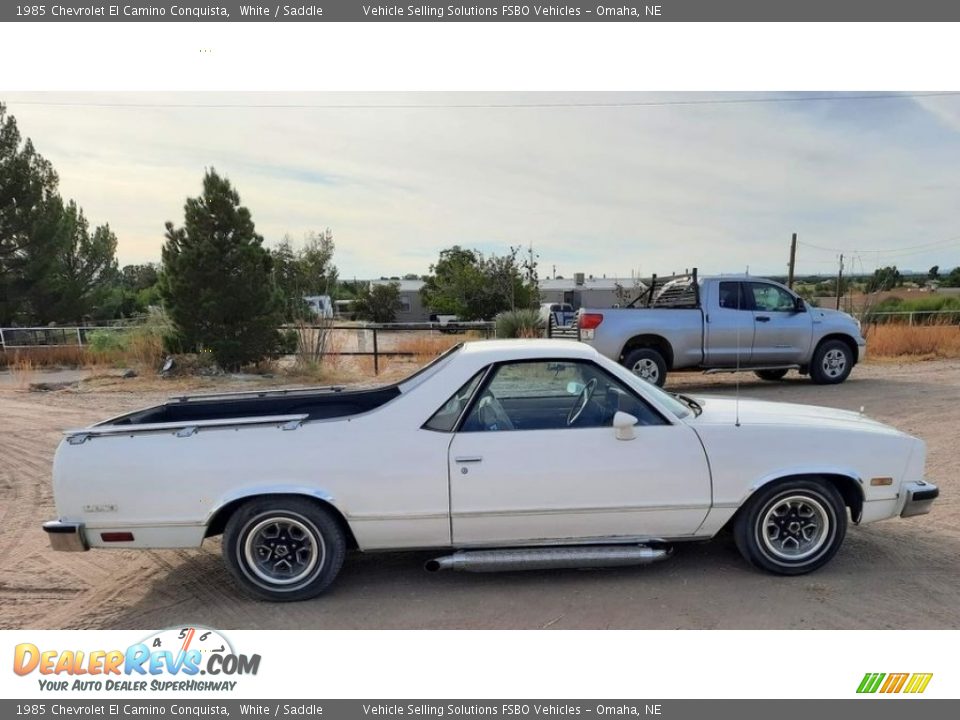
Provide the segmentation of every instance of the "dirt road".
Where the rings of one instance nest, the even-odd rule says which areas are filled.
[[[195,551],[53,553],[49,548],[40,523],[55,516],[49,482],[51,459],[62,428],[81,425],[158,400],[161,394],[137,392],[72,392],[30,393],[0,387],[0,628],[161,628],[188,622],[224,629],[259,628],[960,628],[960,378],[960,361],[940,361],[909,364],[870,364],[857,368],[848,382],[838,387],[816,387],[800,377],[771,385],[742,374],[742,396],[828,405],[849,409],[865,407],[868,414],[924,438],[928,444],[928,477],[941,486],[941,497],[931,515],[852,529],[838,556],[821,572],[798,578],[771,577],[748,568],[728,539],[681,547],[670,561],[641,568],[478,575],[452,573],[426,574],[421,567],[428,553],[351,557],[331,593],[314,601],[280,606],[249,600],[235,589],[221,563],[218,540]],[[726,394],[733,390],[734,378],[693,375],[678,378],[675,385],[689,391]]]

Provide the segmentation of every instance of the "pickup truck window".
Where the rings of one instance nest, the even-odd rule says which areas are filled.
[[[749,284],[755,310],[769,312],[792,312],[795,307],[795,301],[793,296],[785,290],[777,286],[765,283],[753,282]]]
[[[742,287],[742,283],[731,281],[719,282],[719,307],[728,309],[745,310],[750,309],[743,296]]]
[[[462,427],[464,432],[610,427],[616,412],[621,411],[638,417],[639,425],[663,425],[666,421],[637,395],[592,362],[566,361],[525,361],[503,364],[496,369],[492,378],[481,391]]]

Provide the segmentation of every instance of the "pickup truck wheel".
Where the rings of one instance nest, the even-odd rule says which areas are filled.
[[[223,553],[227,567],[244,589],[258,598],[274,601],[297,601],[315,597],[328,588],[341,569],[347,549],[343,531],[330,513],[310,500],[291,498],[254,500],[240,507],[230,518],[224,530]]]
[[[831,485],[813,480],[797,480],[761,489],[737,517],[734,526],[734,538],[740,553],[755,567],[780,575],[800,575],[816,570],[828,562],[837,552],[845,537],[847,522],[846,508],[838,491]]]
[[[623,365],[637,376],[659,387],[664,385],[667,374],[667,365],[661,353],[654,348],[642,348],[631,351],[624,359]]]
[[[845,342],[838,340],[829,340],[820,344],[817,348],[812,359],[810,367],[810,375],[813,381],[818,384],[840,384],[850,375],[854,362],[853,354],[850,348]]]
[[[785,369],[779,369],[775,370],[763,370],[755,371],[756,376],[763,380],[770,381],[778,381],[784,378],[788,371]]]

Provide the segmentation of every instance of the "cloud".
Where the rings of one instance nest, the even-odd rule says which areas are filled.
[[[960,189],[960,98],[945,98],[627,107],[449,107],[456,104],[487,105],[716,98],[719,94],[336,94],[332,93],[266,94],[183,93],[15,94],[4,98],[22,130],[57,167],[63,192],[79,201],[93,223],[108,221],[118,234],[121,262],[158,260],[165,220],[181,221],[184,198],[199,193],[203,168],[214,167],[230,177],[268,242],[330,226],[344,277],[424,273],[442,248],[455,244],[505,251],[509,245],[533,244],[541,259],[541,275],[555,263],[559,273],[627,274],[633,269],[662,273],[697,265],[705,272],[783,273],[791,232],[810,244],[847,251],[883,249],[868,262],[896,260],[902,268],[957,265],[960,244],[912,255],[896,254],[897,249],[958,235],[953,208]],[[799,272],[832,272],[836,253],[801,246]],[[24,104],[20,101],[82,103],[76,107]],[[97,107],[95,103],[155,105],[164,107]],[[370,108],[365,105],[445,106],[441,107]],[[275,107],[224,107],[233,104]]]

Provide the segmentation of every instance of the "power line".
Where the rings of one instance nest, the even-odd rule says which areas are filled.
[[[142,109],[159,108],[184,109],[285,109],[363,110],[501,109],[604,109],[654,107],[765,104],[816,102],[842,102],[958,96],[960,91],[936,92],[810,95],[803,96],[748,98],[723,98],[651,101],[509,103],[451,103],[433,104],[411,103],[319,103],[315,104],[291,103],[139,103],[113,102],[81,102],[14,100],[7,103],[30,106],[108,108],[119,109]]]
[[[813,244],[798,240],[798,244],[808,248],[831,253],[848,253],[894,255],[911,254],[936,249],[940,247],[948,247],[952,244],[960,243],[960,236],[956,236],[950,238],[916,245],[890,249],[886,249],[834,248],[826,247]]]

